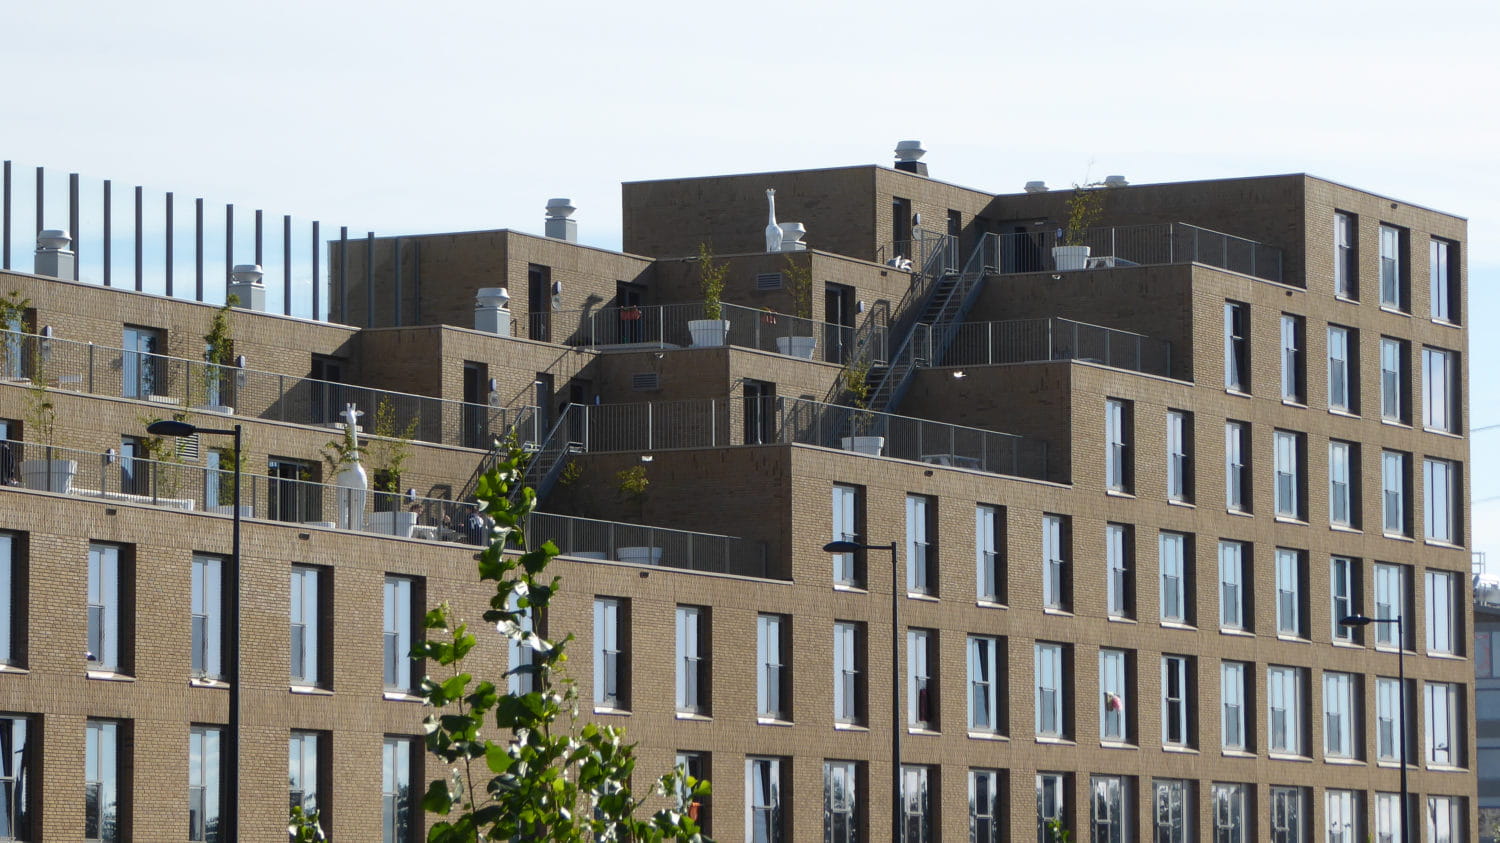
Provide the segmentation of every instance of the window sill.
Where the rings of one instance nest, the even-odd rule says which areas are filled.
[[[983,732],[969,731],[966,736],[971,739],[979,740],[1003,742],[1010,742],[1007,736],[991,732]]]
[[[1168,498],[1166,502],[1169,506],[1173,506],[1191,509],[1196,509],[1196,504],[1188,500]]]
[[[1351,525],[1339,524],[1330,523],[1329,529],[1337,532],[1363,535],[1363,530]]]
[[[1456,766],[1432,764],[1426,764],[1425,769],[1430,772],[1447,773],[1454,773],[1465,774],[1470,772],[1467,768]]]
[[[850,584],[834,582],[832,586],[834,591],[867,595],[868,591],[866,588]]]
[[[1467,657],[1456,654],[1428,650],[1426,656],[1433,659],[1461,662],[1467,661]]]
[[[1160,628],[1195,632],[1199,631],[1197,627],[1193,625],[1178,621],[1163,620],[1159,624]]]
[[[334,692],[329,689],[315,686],[303,685],[292,685],[288,687],[291,694],[322,696],[332,696]]]
[[[1008,610],[1008,604],[1001,603],[983,600],[976,600],[975,606],[982,608]]]
[[[863,725],[852,723],[843,723],[835,722],[833,728],[837,731],[862,732],[869,732],[869,728]]]
[[[1360,304],[1359,300],[1345,295],[1335,294],[1334,297],[1335,301],[1356,305]]]
[[[1196,756],[1201,754],[1196,748],[1180,745],[1164,744],[1161,748],[1163,752],[1184,755],[1191,755]]]
[[[1299,635],[1278,632],[1276,637],[1278,641],[1297,644],[1311,644],[1312,642],[1308,639]]]
[[[593,709],[594,713],[599,715],[620,716],[630,716],[631,710],[600,705],[595,705]]]
[[[1325,756],[1324,761],[1327,764],[1342,766],[1353,767],[1357,766],[1360,767],[1367,766],[1365,761],[1356,758],[1333,756]]]
[[[387,690],[383,694],[383,699],[387,701],[400,702],[423,703],[424,699],[420,696],[407,692]]]
[[[709,715],[700,712],[680,711],[675,712],[675,718],[680,721],[705,722],[712,722],[713,718]]]
[[[1377,652],[1387,654],[1396,654],[1399,652],[1403,655],[1417,656],[1416,650],[1406,648],[1399,650],[1397,648],[1386,645],[1377,644],[1372,648]]]
[[[136,681],[135,677],[113,671],[105,670],[85,670],[86,679],[93,680],[134,683]]]
[[[1050,615],[1069,618],[1076,617],[1074,613],[1070,611],[1058,608],[1050,607],[1044,607],[1043,610],[1044,615]]]
[[[1379,310],[1385,313],[1404,317],[1411,318],[1411,314],[1407,311],[1402,309],[1397,305],[1385,304],[1384,303],[1379,306]]]
[[[188,683],[189,687],[200,688],[223,689],[228,689],[232,686],[226,681],[218,679],[200,677],[190,679]]]
[[[1117,623],[1133,625],[1137,625],[1138,621],[1132,618],[1117,616],[1107,616],[1106,621],[1112,623]]]
[[[1308,526],[1308,521],[1293,515],[1277,514],[1274,519],[1276,523],[1300,526]]]
[[[1360,418],[1359,414],[1347,409],[1329,406],[1328,413],[1331,415],[1358,420]]]
[[[1258,757],[1254,752],[1244,750],[1227,748],[1221,750],[1221,756],[1226,758],[1247,759],[1254,759]]]
[[[1462,324],[1450,320],[1437,317],[1430,317],[1430,323],[1437,325],[1457,329],[1462,329]]]
[[[924,736],[941,736],[941,732],[927,727],[917,726],[907,726],[907,735]]]
[[[1283,397],[1281,401],[1282,405],[1288,407],[1302,409],[1307,409],[1308,405],[1304,401],[1293,399]]]
[[[1139,747],[1136,745],[1121,741],[1101,740],[1100,745],[1101,749],[1118,750],[1123,750],[1138,751]]]
[[[1254,517],[1254,513],[1248,510],[1240,509],[1226,508],[1226,514],[1237,517],[1252,518]]]
[[[30,669],[17,666],[5,664],[0,664],[0,674],[25,675],[30,675]]]
[[[758,716],[756,720],[757,725],[785,727],[790,727],[794,725],[793,721],[786,720],[762,716]]]
[[[1387,532],[1382,533],[1383,537],[1388,539],[1410,543],[1415,543],[1413,538],[1402,534]]]
[[[1226,395],[1242,398],[1249,399],[1253,397],[1250,393],[1226,387],[1224,391]]]
[[[1221,627],[1219,631],[1221,635],[1225,635],[1238,637],[1255,638],[1255,633],[1244,629],[1232,628],[1227,628]]]
[[[1268,753],[1267,757],[1272,760],[1305,763],[1311,763],[1312,759],[1306,756],[1272,752]]]
[[[927,593],[919,592],[909,592],[906,593],[907,599],[923,602],[939,603],[940,599],[936,596]]]
[[[1382,759],[1377,761],[1377,766],[1386,769],[1394,769],[1399,770],[1402,766],[1399,759]],[[1407,767],[1408,770],[1416,770],[1420,768],[1414,763],[1408,762]]]
[[[1365,649],[1364,645],[1352,641],[1335,638],[1330,641],[1332,646],[1342,648],[1360,650]]]
[[[1424,539],[1424,544],[1428,546],[1440,548],[1463,550],[1462,546],[1447,541],[1436,539]]]
[[[1461,441],[1463,436],[1452,431],[1438,428],[1426,427],[1424,426],[1423,430],[1428,433]]]
[[[1077,746],[1076,741],[1058,736],[1052,736],[1040,735],[1035,737],[1035,743],[1042,744],[1064,746]]]
[[[1388,426],[1410,430],[1412,426],[1404,420],[1381,417],[1381,424]]]
[[[1137,496],[1133,493],[1122,489],[1106,488],[1105,491],[1106,496],[1134,500]]]

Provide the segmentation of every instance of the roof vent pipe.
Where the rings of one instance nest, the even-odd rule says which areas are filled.
[[[919,160],[925,155],[926,150],[921,147],[921,142],[917,140],[903,140],[898,142],[895,151],[896,160],[895,169],[924,176],[928,175],[927,165]]]
[[[265,311],[265,288],[263,282],[263,271],[260,265],[246,264],[233,266],[231,273],[231,281],[228,288],[228,295],[238,298],[238,307],[256,311]]]
[[[546,206],[547,216],[544,232],[546,237],[577,243],[577,222],[569,218],[576,210],[569,198],[551,198]]]
[[[1026,182],[1024,189],[1026,193],[1031,194],[1048,192],[1049,189],[1044,180],[1032,180]]]
[[[61,229],[45,229],[38,233],[34,269],[34,274],[66,280],[76,280],[76,254],[70,248],[72,240],[68,231]]]
[[[511,315],[508,305],[510,295],[505,287],[486,287],[476,290],[474,325],[476,330],[507,337],[511,336]]]

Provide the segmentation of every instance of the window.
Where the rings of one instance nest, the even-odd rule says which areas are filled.
[[[409,738],[388,736],[382,742],[382,815],[383,843],[409,843],[414,835],[412,780],[413,782],[412,750],[413,740]]]
[[[1192,623],[1187,597],[1188,591],[1186,565],[1188,537],[1180,533],[1162,531],[1159,535],[1160,603],[1160,613],[1162,622],[1181,623]]]
[[[1409,289],[1408,272],[1404,258],[1406,250],[1406,230],[1383,224],[1379,228],[1380,240],[1380,305],[1403,311],[1408,311]]]
[[[1000,792],[1000,772],[992,769],[970,769],[969,774],[970,843],[1000,843],[1005,837],[1004,799]]]
[[[693,606],[678,606],[676,610],[676,707],[679,712],[705,713],[709,712],[710,686],[709,656],[710,650],[710,621],[707,608]]]
[[[1067,809],[1064,773],[1042,772],[1037,774],[1036,781],[1038,816],[1038,843],[1053,840],[1046,833],[1046,825],[1049,821],[1056,820],[1067,823]]]
[[[1060,738],[1065,736],[1064,718],[1065,704],[1063,644],[1038,642],[1035,646],[1036,703],[1036,735]]]
[[[848,761],[826,761],[823,768],[824,788],[824,843],[857,843],[860,837],[858,818],[858,783],[856,762]]]
[[[906,495],[906,537],[907,587],[909,593],[932,595],[937,594],[937,549],[936,545],[937,513],[936,501],[925,496]]]
[[[1224,314],[1225,352],[1225,387],[1232,391],[1248,393],[1250,389],[1250,378],[1248,305],[1235,302],[1226,302]]]
[[[1460,410],[1459,399],[1457,355],[1453,352],[1424,346],[1422,353],[1423,375],[1423,424],[1428,429],[1458,434]]]
[[[1000,551],[1003,545],[1004,510],[996,506],[978,505],[975,511],[975,541],[976,595],[979,602],[1002,604],[1006,601],[1005,567]]]
[[[1247,670],[1246,664],[1238,662],[1222,662],[1221,667],[1221,737],[1222,747],[1227,750],[1246,751],[1251,748],[1246,729],[1247,693],[1245,681]]]
[[[1303,456],[1303,439],[1301,435],[1293,432],[1278,430],[1274,433],[1275,445],[1275,508],[1277,516],[1303,520],[1302,499],[1302,468],[1305,463]]]
[[[1227,509],[1236,512],[1249,512],[1251,507],[1251,487],[1248,481],[1248,464],[1250,453],[1249,427],[1247,423],[1235,421],[1226,422],[1225,484]]]
[[[508,694],[524,695],[534,692],[538,689],[536,674],[531,672],[515,672],[520,669],[534,665],[536,661],[536,652],[524,637],[540,634],[535,628],[535,616],[532,610],[522,610],[519,605],[520,593],[512,592],[507,599],[507,610],[516,614],[514,622],[524,638],[507,638],[509,674],[506,678]]]
[[[1129,618],[1134,616],[1134,567],[1132,563],[1133,549],[1133,532],[1128,525],[1108,524],[1106,528],[1107,610],[1109,617]]]
[[[1281,396],[1284,401],[1300,404],[1306,404],[1305,331],[1304,317],[1284,313],[1281,317]]]
[[[1330,672],[1323,674],[1324,740],[1324,754],[1331,757],[1352,758],[1357,756],[1356,729],[1355,718],[1357,710],[1356,701],[1362,697],[1356,693],[1357,677],[1351,674]]]
[[[1383,528],[1385,533],[1403,536],[1409,535],[1409,503],[1406,493],[1409,464],[1409,454],[1392,451],[1382,451],[1382,474]]]
[[[1190,720],[1192,704],[1192,672],[1189,657],[1168,655],[1162,658],[1162,740],[1164,745],[1187,747],[1194,745]]]
[[[1276,548],[1277,630],[1279,635],[1301,638],[1307,637],[1303,622],[1304,566],[1302,553],[1293,549]]]
[[[223,594],[222,581],[223,562],[219,557],[194,554],[191,564],[191,667],[194,678],[223,679],[225,675],[222,658],[225,624],[225,619],[222,607]]]
[[[1392,619],[1410,617],[1406,612],[1409,574],[1405,565],[1375,564],[1374,569],[1375,619]],[[1398,624],[1380,623],[1375,625],[1375,643],[1378,648],[1393,649],[1397,647]],[[1409,645],[1410,635],[1406,640],[1398,643],[1404,648]]]
[[[1451,796],[1430,796],[1428,800],[1427,823],[1427,840],[1431,843],[1456,843],[1464,839],[1463,833],[1466,808],[1463,797]]]
[[[968,702],[968,727],[970,731],[986,733],[1001,733],[998,702],[999,698],[998,690],[999,676],[997,669],[998,642],[994,637],[970,636],[967,641],[969,697]]]
[[[129,606],[123,576],[120,546],[92,543],[89,550],[87,591],[88,659],[90,668],[110,672],[127,672],[126,661],[128,657],[124,606]]]
[[[1211,792],[1213,808],[1212,843],[1248,843],[1252,838],[1252,816],[1247,809],[1247,786],[1242,784],[1213,783]]]
[[[789,699],[786,668],[787,660],[787,617],[780,615],[762,614],[757,617],[757,715],[761,718],[781,721],[790,720],[790,712],[786,704]]]
[[[1424,533],[1427,540],[1453,544],[1457,543],[1459,536],[1457,523],[1459,507],[1455,505],[1459,498],[1458,473],[1456,464],[1445,460],[1426,458],[1424,462]]]
[[[1302,713],[1302,701],[1304,697],[1302,669],[1290,667],[1272,666],[1268,668],[1268,706],[1269,752],[1300,756],[1304,755]]]
[[[1126,710],[1130,702],[1129,681],[1129,655],[1125,650],[1101,649],[1099,654],[1100,670],[1100,741],[1122,743],[1129,742],[1131,738]]]
[[[1349,557],[1331,557],[1330,566],[1331,625],[1333,641],[1357,642],[1357,627],[1342,625],[1341,620],[1358,613],[1357,563]]]
[[[935,674],[939,660],[937,656],[937,632],[926,629],[910,629],[907,634],[907,725],[919,729],[934,730],[938,728],[937,716],[939,680]]]
[[[225,839],[225,829],[221,828],[223,795],[221,784],[222,761],[220,752],[222,731],[215,727],[193,726],[190,731],[189,764],[189,813],[189,841],[204,841],[212,843]]]
[[[710,774],[711,754],[706,752],[678,751],[675,756],[675,767],[680,769],[693,779],[698,781],[709,780]],[[711,813],[712,795],[695,797],[699,803],[698,824],[704,833],[712,832],[712,817]],[[678,796],[682,796],[685,803],[693,801],[683,791],[680,783]]]
[[[1066,569],[1068,532],[1065,528],[1066,515],[1043,515],[1042,523],[1043,533],[1043,588],[1044,608],[1066,610],[1070,607],[1070,589]]]
[[[121,441],[119,455],[120,473],[119,477],[120,491],[129,495],[149,496],[151,492],[151,482],[156,464],[152,462],[144,438],[135,436],[124,436]]]
[[[1457,244],[1450,241],[1432,238],[1429,247],[1429,269],[1431,317],[1436,320],[1458,323],[1459,319],[1458,304],[1460,299],[1459,286],[1459,262],[1457,258]]]
[[[1399,793],[1377,793],[1375,797],[1375,840],[1379,843],[1403,843],[1405,836],[1402,826]]]
[[[1132,464],[1133,458],[1131,443],[1133,422],[1131,402],[1112,398],[1106,400],[1106,454],[1105,477],[1106,489],[1128,494],[1133,488]]]
[[[594,701],[596,707],[621,710],[629,708],[628,602],[618,598],[596,598],[593,605],[594,621]]]
[[[1242,630],[1247,629],[1246,620],[1248,616],[1246,610],[1247,592],[1244,586],[1248,561],[1245,546],[1242,542],[1223,540],[1219,542],[1219,584],[1220,628]]]
[[[1273,786],[1270,790],[1271,806],[1270,819],[1272,843],[1304,843],[1306,839],[1305,793],[1302,788]]]
[[[781,759],[751,757],[746,759],[746,828],[745,837],[748,843],[783,843],[785,833],[780,784]]]
[[[1400,744],[1402,708],[1401,687],[1398,678],[1378,677],[1376,681],[1377,747],[1377,761],[1399,762],[1401,754]],[[1407,759],[1414,757],[1411,752],[1412,736],[1409,729],[1407,737]],[[1405,695],[1410,703],[1411,692],[1408,684]],[[1411,706],[1405,708],[1410,712]]]
[[[121,814],[119,803],[124,767],[120,753],[120,736],[121,724],[115,721],[90,719],[86,724],[85,763],[85,820],[84,839],[90,841],[112,842],[129,839],[128,831],[123,827],[125,819]]]
[[[1123,843],[1129,825],[1125,816],[1127,801],[1126,782],[1121,776],[1096,776],[1091,777],[1092,793],[1091,807],[1093,834],[1091,839],[1097,843]]]
[[[1190,801],[1191,783],[1185,780],[1173,779],[1158,779],[1153,782],[1153,817],[1154,843],[1188,843],[1191,836],[1190,829],[1196,825],[1196,815],[1191,812]]]
[[[1328,403],[1330,410],[1352,413],[1358,413],[1358,401],[1357,332],[1352,329],[1330,324],[1328,328]]]
[[[296,523],[321,521],[321,509],[322,489],[316,483],[315,466],[309,462],[279,457],[268,458],[268,517],[274,520]]]
[[[1463,762],[1462,750],[1464,739],[1460,730],[1461,716],[1460,708],[1461,686],[1447,683],[1427,682],[1425,688],[1426,733],[1427,763],[1435,766],[1454,767],[1461,766]]]
[[[1357,228],[1355,215],[1337,211],[1334,216],[1334,291],[1336,296],[1358,300],[1356,236]]]
[[[322,678],[325,658],[321,639],[322,607],[321,568],[293,566],[291,570],[290,609],[291,680],[294,684],[312,686],[319,685]]]
[[[832,540],[859,542],[861,534],[860,524],[863,514],[863,490],[858,487],[834,484],[832,492]],[[833,554],[833,580],[835,584],[862,588],[865,581],[864,553],[857,551]]]
[[[320,811],[321,795],[324,790],[324,782],[319,763],[319,754],[321,739],[320,733],[308,731],[291,731],[289,743],[289,769],[288,774],[290,803],[292,807],[301,806],[305,813]],[[320,824],[327,825],[320,815]]]
[[[847,622],[835,622],[834,627],[834,721],[843,724],[861,724],[864,720],[864,691],[860,668],[864,657],[861,629],[858,624]]]
[[[1328,789],[1325,794],[1325,802],[1327,835],[1326,839],[1327,843],[1357,843],[1360,813],[1358,809],[1359,795],[1358,791]]]
[[[1166,418],[1167,459],[1167,496],[1169,500],[1184,503],[1192,502],[1193,468],[1191,457],[1192,447],[1192,413],[1178,410],[1168,410]]]
[[[1382,336],[1380,344],[1381,384],[1381,413],[1384,420],[1406,424],[1410,418],[1407,414],[1409,374],[1408,347],[1405,341]]]
[[[1459,637],[1457,627],[1459,591],[1456,584],[1456,577],[1452,572],[1428,571],[1425,578],[1427,645],[1428,652],[1458,655],[1457,642]]]
[[[164,346],[162,332],[157,329],[127,325],[123,328],[121,370],[122,396],[128,398],[145,399],[151,396],[165,394],[166,360],[158,356]]]
[[[16,534],[0,532],[0,664],[20,666],[24,663],[24,642],[26,626],[25,619],[27,603],[25,594],[26,570],[24,547],[24,537]]]
[[[1329,444],[1329,505],[1330,521],[1331,525],[1358,528],[1358,510],[1356,502],[1358,493],[1358,445],[1348,442],[1331,440]]]
[[[903,765],[901,769],[901,843],[931,843],[934,839],[934,808],[930,800],[929,786],[930,768],[925,766]]]
[[[384,682],[386,690],[407,693],[414,689],[411,651],[419,621],[418,608],[414,600],[415,584],[411,578],[387,575],[384,585]]]
[[[32,840],[32,818],[35,785],[32,780],[39,755],[32,747],[29,739],[30,721],[24,716],[0,716],[0,772],[0,840]]]

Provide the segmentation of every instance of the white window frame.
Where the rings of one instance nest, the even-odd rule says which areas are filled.
[[[1399,679],[1391,677],[1376,677],[1376,748],[1377,760],[1381,762],[1399,763],[1401,751],[1401,683]],[[1411,738],[1408,734],[1408,749],[1410,749]],[[1407,695],[1409,700],[1410,694],[1408,689]],[[1406,709],[1410,712],[1410,704]],[[1408,759],[1412,759],[1409,752]]]
[[[1306,638],[1302,615],[1303,569],[1303,555],[1300,551],[1278,547],[1275,551],[1277,600],[1276,605],[1277,631],[1281,637]]]
[[[705,650],[706,617],[703,607],[678,605],[675,612],[676,664],[675,676],[676,710],[683,713],[705,713],[708,707],[707,667],[709,654]]]
[[[1245,570],[1244,559],[1245,543],[1222,539],[1219,543],[1219,581],[1220,627],[1224,629],[1245,630]]]
[[[224,592],[222,587],[223,561],[220,557],[201,554],[193,554],[190,573],[191,653],[191,667],[195,678],[221,680],[226,676],[222,657],[225,624],[222,605]]]
[[[1249,338],[1248,333],[1249,323],[1248,306],[1242,303],[1230,301],[1225,303],[1224,320],[1225,350],[1225,388],[1232,392],[1249,393],[1249,381],[1250,364],[1247,358],[1249,350]]]
[[[1249,491],[1247,458],[1246,453],[1248,446],[1248,426],[1245,422],[1227,421],[1225,429],[1226,452],[1225,457],[1225,474],[1226,506],[1229,511],[1244,512],[1248,511],[1249,501],[1247,495]]]
[[[318,759],[321,748],[321,738],[319,733],[314,731],[292,730],[289,739],[289,795],[298,793],[290,788],[300,783],[302,799],[291,804],[300,804],[306,812],[310,813],[319,809],[321,792]]]
[[[1405,536],[1409,535],[1407,512],[1409,500],[1406,491],[1407,468],[1409,461],[1409,456],[1403,452],[1384,450],[1382,454],[1382,525],[1384,533],[1391,535]]]
[[[290,670],[292,684],[315,686],[320,685],[321,626],[320,597],[322,574],[320,568],[293,565],[290,576],[290,610],[289,614],[291,650]]]
[[[1453,290],[1451,270],[1452,252],[1456,251],[1454,242],[1438,238],[1431,238],[1429,248],[1429,277],[1431,318],[1442,322],[1454,322],[1452,315],[1452,299]]]
[[[1196,815],[1192,810],[1192,782],[1182,779],[1154,779],[1153,784],[1153,816],[1152,823],[1154,843],[1188,843],[1192,836],[1192,830],[1196,825]]]
[[[1129,545],[1130,531],[1126,525],[1111,523],[1106,525],[1107,614],[1112,618],[1127,618],[1132,617],[1130,595]]]
[[[190,727],[189,768],[189,829],[188,840],[193,841],[208,841],[208,828],[219,829],[217,839],[222,839],[223,830],[219,828],[223,813],[224,795],[221,786],[222,758],[222,730],[218,727],[194,725]]]
[[[1423,458],[1424,478],[1424,535],[1426,540],[1448,544],[1457,544],[1459,540],[1457,518],[1459,508],[1454,504],[1459,498],[1458,472],[1456,464],[1450,461],[1430,458]]]
[[[858,810],[858,780],[857,763],[852,761],[825,761],[823,767],[825,797],[823,802],[825,837],[825,843],[856,843],[859,837]]]
[[[860,691],[860,680],[858,668],[859,644],[859,628],[857,624],[848,622],[835,622],[833,651],[834,673],[834,719],[837,724],[854,725],[861,723],[859,707]]]
[[[1211,843],[1249,843],[1252,818],[1248,811],[1246,785],[1238,783],[1224,783],[1214,782],[1211,787],[1211,796],[1213,804],[1212,835]]]
[[[412,790],[413,769],[411,760],[414,740],[405,736],[384,736],[382,744],[382,814],[383,840],[404,843],[409,840],[413,825],[413,805],[421,803]]]
[[[1323,675],[1324,752],[1327,757],[1354,758],[1357,754],[1357,713],[1355,689],[1357,680],[1353,674],[1325,671]]]
[[[1461,725],[1460,686],[1453,683],[1425,682],[1424,691],[1426,757],[1427,765],[1441,767],[1460,767],[1463,762],[1463,740]]]
[[[1192,689],[1188,657],[1179,655],[1163,655],[1161,663],[1162,742],[1164,746],[1188,747],[1192,746],[1191,723]]]
[[[1340,623],[1343,619],[1356,614],[1355,573],[1355,561],[1347,557],[1335,556],[1330,558],[1330,589],[1331,631],[1332,638],[1337,641],[1355,642],[1356,638],[1355,628]]]
[[[1404,839],[1401,822],[1400,793],[1375,793],[1375,843],[1402,843]]]
[[[1427,843],[1458,843],[1463,839],[1463,834],[1466,823],[1466,811],[1463,797],[1434,795],[1427,798]]]
[[[1400,340],[1388,337],[1381,337],[1380,345],[1381,397],[1381,417],[1385,420],[1404,424],[1407,417],[1403,389],[1404,372],[1407,367],[1404,363],[1404,347]]]
[[[1000,775],[998,770],[970,768],[968,777],[970,826],[970,840],[974,843],[1000,843],[1005,833],[1004,810],[1005,805],[1000,793]]]
[[[934,595],[937,589],[933,541],[929,531],[931,523],[929,507],[936,505],[928,496],[908,494],[906,498],[906,545],[907,589],[909,594]]]
[[[1400,243],[1402,230],[1393,226],[1381,224],[1379,231],[1380,288],[1380,305],[1390,307],[1405,312],[1409,309],[1405,300],[1402,281],[1403,269],[1401,259]]]
[[[999,686],[998,659],[999,643],[996,638],[985,636],[968,636],[967,643],[968,682],[967,722],[969,731],[988,734],[999,734],[1003,731],[999,722]]]
[[[780,721],[787,720],[786,699],[787,701],[784,628],[787,616],[771,614],[760,614],[757,618],[757,712],[759,718]]]
[[[1387,563],[1376,563],[1373,567],[1375,619],[1385,619],[1406,618],[1407,584],[1406,566]],[[1379,649],[1405,648],[1410,640],[1409,635],[1406,641],[1397,641],[1398,632],[1402,632],[1395,623],[1373,624],[1375,645]]]
[[[1348,413],[1353,411],[1353,382],[1350,365],[1352,333],[1350,329],[1335,325],[1329,325],[1327,331],[1328,365],[1328,403],[1330,409]]]
[[[1057,610],[1064,610],[1066,606],[1064,567],[1066,563],[1064,556],[1064,516],[1045,514],[1042,519],[1043,545],[1043,587],[1044,607]]]
[[[1300,492],[1301,435],[1291,431],[1275,430],[1274,435],[1275,511],[1277,516],[1302,520]]]
[[[1183,411],[1169,410],[1166,415],[1167,485],[1167,496],[1169,500],[1184,503],[1191,502],[1191,455],[1189,451],[1190,414]]]
[[[1426,647],[1429,652],[1458,656],[1458,601],[1459,590],[1454,572],[1429,570],[1425,573],[1426,633]]]
[[[1293,667],[1272,665],[1267,668],[1268,751],[1273,754],[1296,756],[1300,757],[1305,755],[1302,720],[1304,694],[1302,669]]]
[[[12,534],[0,531],[0,612],[4,612],[0,619],[0,663],[14,665],[20,661],[21,654],[15,651],[13,636],[17,613],[18,592],[16,580],[16,564],[17,542]]]
[[[1280,322],[1281,338],[1281,396],[1283,401],[1299,404],[1306,404],[1304,318],[1293,314],[1282,314]]]
[[[1337,297],[1353,300],[1357,298],[1355,252],[1355,216],[1342,212],[1334,212],[1334,292]]]
[[[623,624],[625,608],[622,600],[614,598],[595,598],[593,605],[594,621],[593,667],[594,679],[593,697],[596,708],[623,710],[628,708],[629,698],[625,675],[627,671]]]
[[[1163,622],[1186,624],[1188,620],[1186,585],[1186,551],[1188,540],[1185,534],[1162,530],[1159,534],[1159,601],[1160,617]]]
[[[1309,817],[1306,790],[1300,787],[1272,786],[1270,790],[1271,809],[1270,814],[1270,840],[1274,843],[1305,843]]]
[[[832,487],[832,541],[860,541],[857,532],[857,506],[859,488],[835,483]],[[833,580],[835,584],[851,587],[862,587],[863,583],[858,568],[856,552],[832,553]]]
[[[1458,394],[1457,379],[1456,353],[1432,347],[1422,347],[1423,383],[1423,424],[1425,429],[1453,433],[1459,433],[1458,417],[1459,411],[1455,399]]]
[[[936,726],[937,682],[933,672],[935,666],[932,662],[936,634],[934,630],[910,628],[907,633],[907,724],[909,728],[921,730],[933,730]],[[926,709],[924,718],[923,701],[926,694]]]
[[[930,767],[923,765],[913,765],[903,764],[901,768],[901,828],[900,843],[930,843],[934,840],[935,810],[930,793]]]
[[[87,578],[87,647],[92,659],[88,665],[90,669],[118,673],[122,668],[122,592],[120,546],[92,542],[89,547]]]
[[[998,507],[980,504],[975,507],[975,542],[976,598],[979,602],[997,604],[1004,603],[1001,591],[1001,575],[997,534],[1000,512]]]
[[[1356,843],[1360,839],[1358,833],[1360,826],[1359,791],[1336,789],[1328,789],[1325,793],[1325,823],[1327,843]]]
[[[1128,685],[1128,653],[1124,650],[1101,648],[1099,652],[1100,687],[1100,706],[1099,717],[1101,742],[1125,743],[1130,740],[1127,711],[1131,703]]]
[[[1128,780],[1121,776],[1107,775],[1092,775],[1091,780],[1091,840],[1095,843],[1125,843],[1129,826],[1127,807],[1130,802]]]
[[[1355,527],[1353,498],[1354,494],[1353,469],[1354,446],[1349,442],[1329,440],[1329,517],[1331,525],[1351,528]]]
[[[746,757],[745,790],[745,840],[749,843],[783,843],[785,836],[781,804],[781,758]]]
[[[85,810],[84,839],[92,841],[116,841],[120,835],[106,836],[103,830],[107,827],[117,827],[120,806],[119,793],[123,785],[128,791],[129,783],[122,781],[124,772],[119,755],[119,722],[113,720],[87,719],[86,724],[85,747],[85,806],[95,806],[96,815],[91,819],[97,836],[90,836],[90,819]]]
[[[414,600],[415,584],[413,578],[387,575],[384,582],[383,643],[384,686],[387,691],[409,693],[414,690],[413,677],[413,661],[410,655],[416,624]]]
[[[1226,661],[1221,663],[1221,747],[1226,750],[1243,752],[1249,749],[1247,729],[1246,678],[1249,671],[1247,663]]]
[[[1038,736],[1061,738],[1065,735],[1064,715],[1065,707],[1065,688],[1063,682],[1064,662],[1063,645],[1055,643],[1037,642],[1035,646],[1035,704],[1036,718],[1035,729]]]
[[[1128,493],[1130,489],[1129,467],[1129,433],[1127,429],[1127,401],[1111,398],[1106,400],[1106,421],[1105,440],[1106,444],[1105,479],[1106,488],[1114,492]]]
[[[1036,781],[1039,835],[1041,834],[1046,822],[1053,819],[1062,819],[1066,821],[1068,810],[1064,773],[1054,772],[1039,772],[1036,776]]]

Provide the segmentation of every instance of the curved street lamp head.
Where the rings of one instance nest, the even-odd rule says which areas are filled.
[[[831,553],[844,553],[857,551],[867,549],[867,545],[855,542],[844,540],[838,540],[827,543],[823,547],[823,551]]]
[[[192,424],[183,421],[173,420],[159,420],[147,426],[147,432],[159,436],[168,436],[181,437],[190,436],[198,432],[199,428]]]

